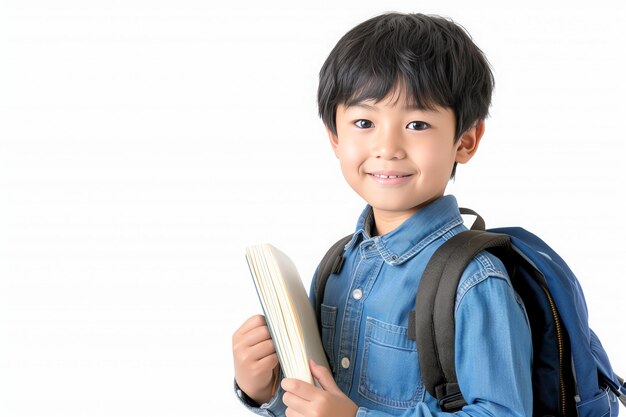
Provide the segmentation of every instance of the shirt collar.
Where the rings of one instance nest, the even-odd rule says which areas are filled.
[[[393,265],[398,265],[403,263],[414,256],[430,243],[453,228],[463,223],[455,197],[450,194],[439,198],[421,209],[395,229],[384,235],[371,237],[374,224],[374,220],[372,207],[368,205],[360,215],[353,238],[345,247],[349,248],[354,246],[373,243],[386,263]]]

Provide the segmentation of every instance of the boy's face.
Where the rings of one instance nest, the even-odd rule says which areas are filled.
[[[338,106],[336,116],[337,136],[327,129],[335,153],[340,163],[343,174],[349,185],[373,208],[376,221],[393,218],[397,224],[414,214],[419,208],[443,195],[451,174],[454,162],[465,163],[473,156],[485,126],[482,121],[462,135],[460,140],[455,143],[455,114],[450,108],[437,107],[433,110],[421,110],[411,106],[405,95],[395,91],[377,103],[370,99],[348,107],[342,104]]]

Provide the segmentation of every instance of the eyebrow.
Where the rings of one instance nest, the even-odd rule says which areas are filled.
[[[363,108],[368,110],[377,111],[379,110],[374,106],[370,105],[360,102],[352,104],[349,105],[346,105],[346,108],[357,107]]]
[[[362,102],[358,102],[358,103],[351,104],[349,105],[345,105],[346,109],[353,107],[358,107],[373,111],[378,111],[378,108],[374,106],[366,104]],[[417,105],[413,104],[409,105],[405,105],[402,110],[413,110],[428,111],[432,111],[427,108],[421,107]]]

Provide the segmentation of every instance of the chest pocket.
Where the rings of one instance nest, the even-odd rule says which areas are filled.
[[[321,304],[322,343],[332,371],[335,372],[334,344],[334,340],[336,323],[337,307]]]
[[[424,388],[420,374],[415,341],[407,339],[407,328],[380,321],[367,316],[365,334],[365,343],[358,389],[359,394],[371,401],[394,408],[404,409],[413,407],[424,398]]]

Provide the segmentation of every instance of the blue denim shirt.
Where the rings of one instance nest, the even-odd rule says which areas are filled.
[[[436,400],[426,391],[421,378],[415,341],[407,339],[408,312],[414,309],[415,296],[422,272],[434,251],[447,239],[466,229],[453,196],[444,196],[425,207],[387,235],[371,237],[373,214],[370,206],[366,207],[359,219],[355,234],[345,249],[345,260],[340,274],[329,277],[322,306],[322,338],[337,385],[359,406],[357,417],[416,416],[449,415],[441,411]],[[455,414],[461,416],[532,416],[531,362],[532,358],[531,334],[523,305],[511,286],[506,270],[498,259],[485,252],[475,257],[465,270],[458,287],[455,310],[456,330],[455,362],[459,385],[468,404]],[[281,416],[285,413],[280,390],[273,400],[259,408],[252,409],[259,414]]]

